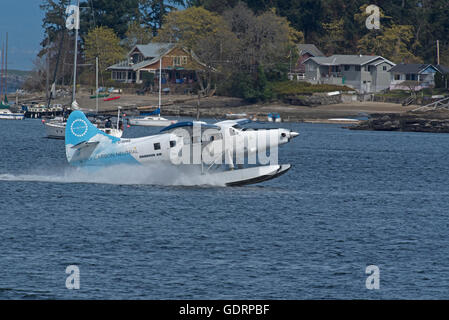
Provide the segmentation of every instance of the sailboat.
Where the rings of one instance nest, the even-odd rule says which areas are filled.
[[[161,83],[162,73],[161,74],[162,66],[162,56],[159,61],[160,62],[159,73],[159,101],[158,108],[154,111],[147,114],[143,114],[139,117],[128,118],[128,124],[136,126],[148,126],[165,127],[177,123],[177,120],[171,120],[161,117],[161,90],[162,90],[161,86],[162,82]]]
[[[76,101],[76,81],[77,61],[78,45],[79,19],[79,7],[80,1],[78,0],[78,6],[69,6],[66,11],[66,13],[75,12],[67,18],[66,26],[70,30],[75,28],[75,37],[74,66],[73,87],[72,98],[72,103],[71,105],[72,109],[78,110],[79,108],[78,104]],[[62,118],[54,119],[48,122],[43,120],[45,127],[47,138],[56,139],[64,139],[67,119]],[[109,118],[104,121],[96,121],[97,128],[107,134],[117,138],[121,138],[123,134],[123,124],[120,119],[121,107],[118,107],[117,120],[116,127],[113,127]],[[97,94],[96,101],[96,111],[95,116],[98,115],[98,56],[96,59],[96,90]],[[51,94],[50,99],[51,101]]]
[[[8,62],[7,60],[8,56],[7,52],[8,50],[8,34],[6,34],[6,50],[4,46],[0,51],[1,59],[1,67],[0,90],[0,119],[13,120],[24,120],[24,113],[15,113],[10,110],[10,106],[7,97],[7,74],[8,70],[7,66]]]

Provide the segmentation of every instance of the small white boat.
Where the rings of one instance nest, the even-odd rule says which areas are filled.
[[[58,121],[51,121],[49,122],[44,122],[46,133],[47,138],[56,139],[65,139],[65,134],[66,122]],[[119,138],[121,138],[123,134],[123,130],[115,128],[97,128],[109,135]]]
[[[130,118],[128,119],[128,123],[129,125],[138,126],[149,126],[164,127],[177,123],[177,120],[171,120],[158,116],[146,116],[144,117],[140,117]]]
[[[236,114],[234,113],[228,113],[230,114],[226,114],[226,118],[229,119],[237,119],[246,118],[249,116],[245,113]]]
[[[8,109],[0,109],[0,119],[13,120],[23,120],[24,118],[24,113],[14,113],[12,112]]]
[[[51,121],[49,122],[44,122],[46,133],[47,138],[56,139],[64,139],[65,137],[65,131],[66,123],[64,122],[55,121]]]
[[[361,122],[362,121],[358,119],[340,118],[332,118],[327,120],[329,123],[344,124],[344,123],[349,124],[356,124]]]
[[[143,114],[139,117],[128,118],[128,124],[135,126],[146,126],[165,127],[169,126],[178,122],[177,120],[169,120],[161,117],[161,105],[162,97],[161,99],[162,89],[162,59],[159,59],[159,100],[157,109],[149,113]]]

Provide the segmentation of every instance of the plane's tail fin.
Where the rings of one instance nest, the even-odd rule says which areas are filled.
[[[74,110],[70,115],[67,121],[65,132],[65,144],[75,146],[84,142],[89,141],[92,137],[101,132],[97,127],[90,122],[82,111]]]

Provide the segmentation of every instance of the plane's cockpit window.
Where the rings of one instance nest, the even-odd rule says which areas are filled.
[[[176,141],[170,141],[170,148],[172,148],[176,146]]]
[[[154,150],[160,150],[161,148],[161,147],[160,143],[154,143]]]
[[[230,129],[229,127],[229,131],[231,136],[238,135],[238,133],[235,129],[231,127]]]

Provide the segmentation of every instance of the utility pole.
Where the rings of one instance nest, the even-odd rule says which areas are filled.
[[[439,44],[439,40],[437,40],[437,65],[440,65],[440,53]]]
[[[49,87],[49,76],[50,72],[49,67],[50,61],[49,57],[50,53],[51,52],[47,51],[46,58],[46,98],[49,102],[50,98]]]
[[[75,46],[74,51],[75,49],[74,58],[74,63],[73,82],[72,102],[72,103],[75,101],[76,97],[76,84],[77,64],[78,44],[79,25],[80,15],[79,11],[80,1],[80,0],[77,1],[78,11],[78,15],[76,16],[75,25]]]

